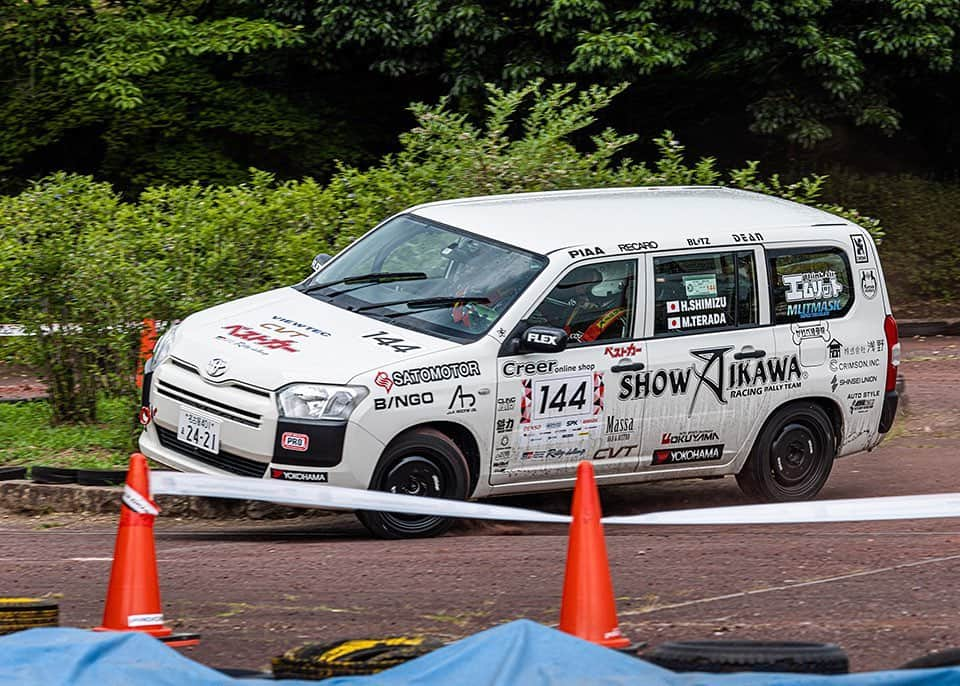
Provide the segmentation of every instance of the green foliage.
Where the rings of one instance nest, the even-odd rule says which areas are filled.
[[[838,171],[832,174],[825,188],[825,196],[852,203],[880,219],[886,228],[886,236],[880,248],[886,278],[891,287],[891,298],[900,303],[914,303],[919,300],[939,298],[956,303],[958,275],[960,271],[960,243],[956,239],[960,218],[960,184],[933,181],[908,175],[864,175]]]
[[[88,177],[57,174],[33,185],[26,193],[0,200],[0,318],[22,324],[33,337],[21,339],[23,360],[42,371],[49,384],[53,419],[57,421],[96,421],[96,400],[101,390],[118,391],[130,385],[129,371],[137,349],[137,330],[128,326],[132,314],[142,309],[140,276],[131,251],[124,217],[131,209],[121,206],[118,197],[107,184],[97,183]]]
[[[50,428],[51,421],[54,417],[51,405],[44,402],[26,402],[0,405],[0,465],[40,465],[72,468],[105,469],[125,466],[135,445],[135,435],[139,433],[139,425],[134,429],[132,405],[126,398],[100,398],[98,405],[98,422],[63,425]]]
[[[732,171],[722,171],[712,157],[687,162],[683,147],[669,131],[655,140],[658,156],[650,165],[623,157],[624,148],[637,138],[608,129],[592,133],[588,149],[580,150],[572,141],[593,131],[597,115],[624,87],[594,87],[578,90],[571,84],[547,86],[538,80],[513,92],[489,87],[485,121],[476,125],[446,103],[412,106],[417,125],[400,138],[400,150],[367,170],[343,166],[326,186],[309,179],[279,183],[269,173],[253,171],[248,182],[235,186],[158,186],[145,190],[135,203],[123,203],[109,186],[81,176],[59,174],[46,178],[18,196],[0,200],[0,320],[23,322],[37,336],[23,340],[25,360],[41,367],[51,382],[55,418],[93,421],[98,390],[129,387],[134,368],[138,323],[142,318],[175,319],[211,305],[302,280],[315,253],[338,251],[391,214],[421,202],[475,195],[597,187],[726,184],[819,206],[824,177],[812,177],[785,184],[778,176],[763,178],[755,161]],[[830,210],[855,220],[878,235],[877,223],[831,204]]]

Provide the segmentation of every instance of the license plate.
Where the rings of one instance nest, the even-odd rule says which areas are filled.
[[[181,408],[179,413],[178,428],[178,437],[180,441],[196,447],[206,452],[218,454],[220,445],[220,430],[221,420]]]

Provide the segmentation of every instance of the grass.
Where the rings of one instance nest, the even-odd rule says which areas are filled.
[[[128,399],[101,399],[98,405],[99,422],[95,424],[52,426],[50,422],[51,411],[47,402],[0,403],[0,466],[25,466],[40,465],[70,468],[99,469],[125,467],[135,446],[134,439],[138,432],[135,427],[132,407]]]

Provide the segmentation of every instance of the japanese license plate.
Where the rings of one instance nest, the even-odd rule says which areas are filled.
[[[180,407],[178,423],[178,437],[180,441],[196,447],[206,452],[218,454],[220,445],[220,430],[221,420],[194,412]]]

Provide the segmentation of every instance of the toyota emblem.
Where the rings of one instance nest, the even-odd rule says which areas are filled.
[[[206,364],[206,372],[208,376],[215,378],[222,376],[226,371],[228,366],[226,361],[220,358],[213,358]]]

